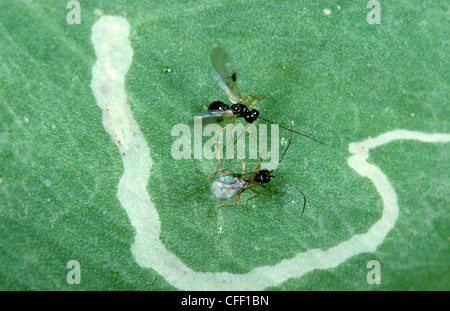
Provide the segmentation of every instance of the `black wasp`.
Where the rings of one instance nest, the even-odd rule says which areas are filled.
[[[212,217],[221,207],[234,207],[239,203],[241,195],[244,191],[249,190],[256,194],[256,195],[246,200],[246,208],[248,211],[248,202],[260,195],[259,191],[252,188],[259,186],[273,192],[278,192],[267,187],[267,185],[271,180],[273,178],[280,180],[300,192],[303,197],[303,206],[300,218],[303,216],[306,206],[306,197],[302,191],[295,186],[281,178],[272,175],[273,170],[261,169],[261,162],[253,172],[245,174],[245,162],[243,159],[243,174],[236,174],[225,170],[221,170],[217,172],[223,173],[215,179],[211,185],[211,191],[216,198],[220,200],[227,200],[237,198],[233,204],[225,205],[221,205],[214,210],[209,216]],[[280,159],[278,165],[280,164],[289,148],[291,143],[293,130],[292,130],[288,145]],[[290,123],[292,129],[292,122],[289,118]]]
[[[215,46],[211,52],[210,59],[214,69],[212,72],[212,76],[214,80],[227,95],[232,104],[231,106],[228,105],[221,101],[215,101],[208,106],[208,111],[202,114],[202,119],[210,119],[218,121],[233,118],[227,124],[233,121],[233,125],[236,118],[241,116],[248,123],[253,123],[257,118],[272,124],[276,123],[260,117],[258,109],[249,109],[259,101],[264,100],[267,96],[263,96],[257,97],[249,94],[245,99],[242,99],[237,86],[237,79],[236,72],[231,59],[223,48]],[[279,125],[283,129],[287,130],[306,137],[322,144],[323,143],[307,135]],[[254,99],[248,106],[245,105],[250,98]],[[219,131],[218,136],[225,129],[226,125]]]

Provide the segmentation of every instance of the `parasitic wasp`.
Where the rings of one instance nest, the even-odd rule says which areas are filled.
[[[245,173],[245,160],[242,165],[243,170],[242,174],[237,174],[224,170],[217,171],[223,174],[216,177],[211,186],[211,191],[217,200],[227,200],[237,198],[233,204],[225,205],[221,205],[214,210],[208,217],[212,217],[221,207],[234,207],[239,203],[242,193],[247,190],[252,191],[255,195],[246,200],[246,208],[248,211],[248,202],[253,199],[259,196],[261,193],[253,188],[259,186],[273,192],[280,192],[266,187],[272,178],[280,180],[300,192],[303,197],[303,208],[300,217],[301,219],[303,215],[306,207],[306,197],[302,191],[294,185],[279,177],[272,175],[273,170],[261,169],[261,161],[252,173]],[[292,140],[292,134],[295,131],[291,131],[290,139],[286,148],[278,163],[279,166],[289,148]],[[292,122],[288,116],[291,127],[292,129]]]
[[[215,101],[209,105],[208,110],[201,115],[202,119],[206,121],[220,121],[224,119],[230,119],[224,127],[219,132],[217,136],[219,136],[230,122],[235,123],[236,118],[241,117],[248,123],[250,124],[259,119],[272,124],[277,124],[259,116],[259,111],[256,109],[249,109],[259,101],[266,99],[266,95],[257,97],[252,95],[249,95],[243,99],[240,94],[237,85],[237,77],[235,68],[231,59],[224,49],[220,47],[214,47],[211,52],[210,59],[214,70],[212,72],[212,78],[227,95],[232,105],[230,106],[221,101]],[[321,144],[324,143],[305,134],[293,130],[280,125],[279,127],[308,138]],[[247,106],[245,105],[251,97],[253,101]]]

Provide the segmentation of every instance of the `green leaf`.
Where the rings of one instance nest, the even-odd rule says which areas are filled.
[[[368,162],[377,166],[386,176],[397,197],[399,214],[393,227],[375,249],[346,257],[339,247],[356,236],[364,236],[382,217],[383,201],[373,182],[348,166],[349,145],[399,129],[428,133],[449,133],[448,4],[442,0],[425,5],[418,1],[381,1],[381,24],[368,24],[366,2],[338,1],[305,2],[251,1],[151,1],[99,1],[94,4],[81,1],[81,24],[68,24],[66,3],[54,1],[5,1],[0,4],[0,254],[0,289],[7,290],[158,290],[220,288],[213,278],[226,275],[236,281],[236,288],[251,286],[276,290],[450,290],[449,255],[449,143],[399,139],[370,150]],[[295,134],[289,150],[274,174],[301,189],[307,197],[307,208],[301,221],[302,196],[282,181],[273,180],[269,187],[285,193],[274,193],[259,187],[260,197],[250,200],[248,211],[244,203],[255,194],[247,190],[236,207],[221,208],[213,218],[207,216],[223,202],[215,200],[210,193],[211,181],[196,175],[195,170],[208,175],[217,168],[217,160],[197,159],[174,159],[170,149],[178,137],[170,134],[176,124],[187,124],[193,133],[192,119],[215,100],[227,101],[227,97],[212,81],[209,53],[216,44],[229,51],[237,71],[241,95],[269,96],[255,106],[264,118],[288,126],[286,112],[294,122],[294,128],[325,142],[324,146]],[[124,153],[124,141],[114,140],[103,123],[104,116],[91,87],[94,65],[99,59],[91,39],[92,27],[104,15],[124,17],[130,26],[129,40],[133,52],[131,65],[125,77],[126,102],[146,143]],[[119,182],[128,169],[123,162],[147,147],[152,165],[147,186],[138,190],[150,197],[160,222],[146,209],[125,208]],[[81,284],[67,283],[68,261],[77,260],[81,268]],[[368,261],[380,262],[381,284],[367,283]],[[158,240],[137,240],[138,233],[155,231],[154,223],[161,224]],[[225,160],[224,168],[235,173],[242,172],[241,160]],[[289,263],[300,254],[315,254],[301,267]],[[207,281],[200,284],[175,271],[180,267]],[[246,172],[252,172],[260,161],[247,159]],[[250,282],[249,274],[266,279],[267,283]],[[289,133],[280,128],[280,139],[289,139]],[[148,247],[160,242],[164,250]],[[154,220],[146,226],[146,216]],[[335,249],[332,257],[323,256]],[[129,119],[117,123],[123,127]]]

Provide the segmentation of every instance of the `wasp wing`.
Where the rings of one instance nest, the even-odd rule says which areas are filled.
[[[201,117],[204,124],[215,123],[222,121],[224,119],[228,119],[234,116],[234,115],[230,110],[227,110],[223,111],[206,111],[202,113]]]
[[[211,74],[213,79],[225,92],[229,98],[231,102],[235,104],[241,102],[241,96],[238,90],[236,79],[236,72],[233,65],[231,59],[223,48],[219,47],[214,47],[211,52],[210,59],[214,69]]]

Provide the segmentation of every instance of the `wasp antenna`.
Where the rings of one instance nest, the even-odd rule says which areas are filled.
[[[273,177],[279,180],[284,182],[285,183],[298,191],[302,194],[304,200],[302,212],[300,218],[301,220],[305,211],[306,205],[306,197],[304,193],[298,188],[292,184],[281,178],[272,175],[269,177]]]
[[[276,123],[258,116],[258,119],[260,119],[264,121],[272,124],[276,124],[280,127],[284,129],[295,133],[305,137],[321,144],[324,145],[324,143],[310,136],[300,132],[293,130],[291,126],[291,129],[285,127]]]
[[[291,144],[292,138],[293,134],[292,136],[293,131],[291,131],[291,133],[288,145],[280,159],[277,165],[277,168],[283,159],[289,148]],[[292,129],[292,122],[289,116],[286,113],[286,115],[288,118]],[[274,170],[270,171],[270,172],[274,172],[272,171]]]

